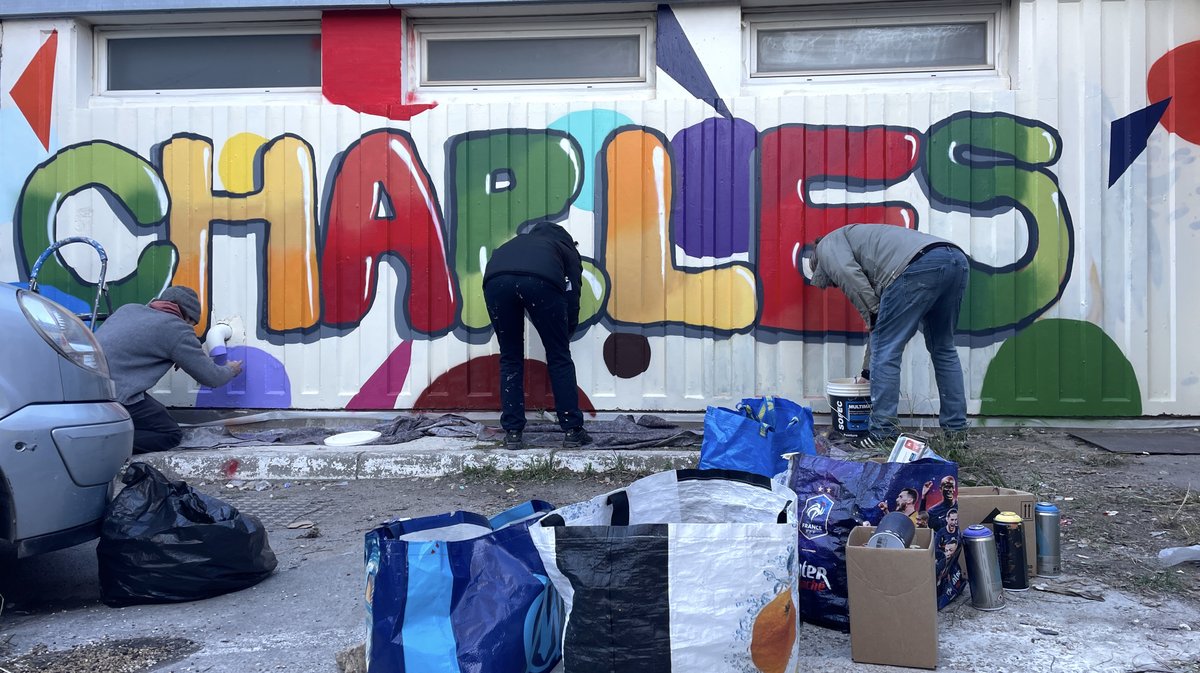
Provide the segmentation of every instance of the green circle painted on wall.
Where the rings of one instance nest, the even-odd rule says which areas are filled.
[[[1059,319],[1038,320],[1004,343],[989,364],[983,383],[981,414],[987,416],[1055,416],[1086,417],[1139,416],[1142,412],[1140,388],[1133,367],[1114,341],[1097,325],[1083,321]]]

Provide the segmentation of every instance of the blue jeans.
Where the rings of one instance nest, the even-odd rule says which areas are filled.
[[[521,275],[505,274],[493,277],[483,288],[486,306],[500,348],[500,377],[501,425],[507,431],[522,431],[525,425],[524,356],[524,321],[527,313],[546,350],[547,367],[556,408],[557,420],[564,431],[583,427],[583,417],[579,406],[576,373],[571,356],[567,298],[563,290],[540,278]]]
[[[939,425],[946,430],[954,431],[966,429],[966,400],[963,374],[954,342],[954,334],[968,277],[968,263],[965,253],[953,247],[940,247],[928,251],[911,264],[883,293],[876,321],[870,337],[870,362],[872,411],[870,425],[871,434],[890,437],[899,433],[898,408],[902,354],[906,345],[919,329],[923,332],[934,369],[940,402]]]

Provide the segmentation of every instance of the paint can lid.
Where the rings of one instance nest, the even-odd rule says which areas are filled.
[[[337,434],[326,438],[323,443],[328,446],[339,447],[355,446],[365,444],[380,438],[382,434],[378,431],[374,431],[364,430],[362,431],[354,431]]]
[[[1015,512],[1005,511],[996,516],[993,520],[997,523],[1010,524],[1015,523],[1019,523],[1023,520]]]
[[[1038,502],[1035,506],[1035,511],[1040,512],[1048,512],[1057,513],[1059,510],[1057,506],[1052,503],[1046,502]]]
[[[968,526],[964,529],[963,536],[969,538],[976,539],[980,539],[992,537],[992,533],[988,527],[983,525],[976,524]]]

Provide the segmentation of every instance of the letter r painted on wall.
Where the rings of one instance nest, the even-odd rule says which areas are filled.
[[[462,295],[461,324],[469,331],[481,331],[491,326],[482,295],[482,276],[492,251],[517,233],[522,225],[542,220],[561,221],[579,193],[583,178],[583,156],[579,143],[566,132],[548,129],[504,129],[491,131],[471,132],[452,137],[447,143],[447,220],[450,224],[457,276]]]

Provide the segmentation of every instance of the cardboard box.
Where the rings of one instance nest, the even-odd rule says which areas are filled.
[[[846,552],[852,659],[856,662],[933,669],[938,663],[937,602],[935,555],[931,529],[917,529],[913,543],[918,549],[867,548],[863,546],[874,532],[874,527],[858,526],[850,532]]]
[[[961,486],[958,490],[958,503],[960,527],[977,524],[990,524],[995,516],[1004,511],[1012,511],[1021,516],[1027,557],[1027,569],[1029,577],[1035,577],[1036,561],[1036,537],[1034,513],[1035,497],[1030,493],[1013,489],[990,486],[979,486],[971,487]]]

